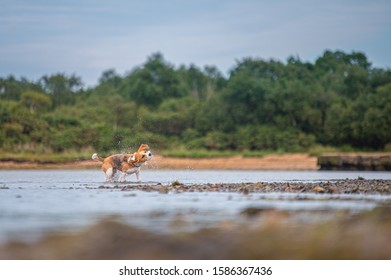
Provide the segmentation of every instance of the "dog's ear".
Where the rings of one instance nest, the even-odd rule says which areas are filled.
[[[135,153],[133,157],[127,162],[134,163],[143,163],[147,161],[147,157],[145,153],[143,152],[140,153],[139,152]]]
[[[137,152],[138,153],[134,153],[129,159],[128,162],[131,163],[139,163],[140,161],[141,155]]]
[[[130,155],[126,155],[127,159],[126,161],[129,163],[135,163],[137,162],[136,157],[136,153],[135,153],[131,155],[129,154]]]
[[[151,149],[149,147],[147,144],[141,144],[138,150],[138,152],[140,152],[144,151],[144,152]]]

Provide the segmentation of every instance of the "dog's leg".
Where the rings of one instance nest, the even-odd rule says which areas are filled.
[[[119,179],[119,182],[126,182],[126,177],[125,179],[126,175],[126,172],[122,172]]]
[[[136,173],[137,182],[140,183],[141,181],[140,172],[139,168],[137,171],[136,169],[135,175]]]
[[[106,175],[106,181],[109,182],[113,181],[113,176],[115,172],[114,173],[113,168],[108,168],[105,173]]]

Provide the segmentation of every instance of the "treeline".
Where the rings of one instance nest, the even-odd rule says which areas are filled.
[[[236,62],[228,77],[224,77],[216,67],[207,66],[202,69],[194,65],[176,67],[166,61],[160,53],[152,54],[144,64],[121,76],[111,69],[103,72],[96,87],[85,89],[81,78],[74,75],[58,74],[44,76],[37,81],[30,81],[23,78],[17,79],[12,76],[0,79],[0,150],[4,152],[53,152],[94,150],[102,152],[116,150],[126,150],[145,141],[157,149],[170,149],[251,150],[305,151],[316,145],[373,150],[389,149],[391,144],[391,71],[387,69],[372,68],[364,53],[356,52],[326,51],[313,63],[304,62],[292,56],[284,63],[278,61],[246,58]]]

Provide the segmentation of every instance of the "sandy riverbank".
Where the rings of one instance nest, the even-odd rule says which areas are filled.
[[[239,156],[219,158],[203,158],[199,159],[187,158],[181,158],[165,157],[157,155],[143,168],[158,169],[209,169],[254,170],[318,170],[317,157],[312,157],[306,154],[285,154],[283,155],[269,155],[262,157],[247,157]],[[91,169],[100,168],[100,164],[89,160],[76,160],[72,162],[62,163],[47,163],[25,162],[4,161],[0,162],[0,169]]]

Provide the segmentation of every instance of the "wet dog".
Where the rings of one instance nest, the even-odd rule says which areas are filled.
[[[116,154],[105,158],[99,157],[97,153],[92,154],[92,159],[97,162],[102,162],[102,170],[106,176],[106,182],[114,181],[115,176],[118,170],[121,174],[119,180],[121,182],[126,182],[126,175],[131,174],[136,174],[137,182],[141,182],[140,173],[140,169],[142,164],[146,162],[152,158],[152,154],[148,145],[143,143],[136,152],[132,154]]]

